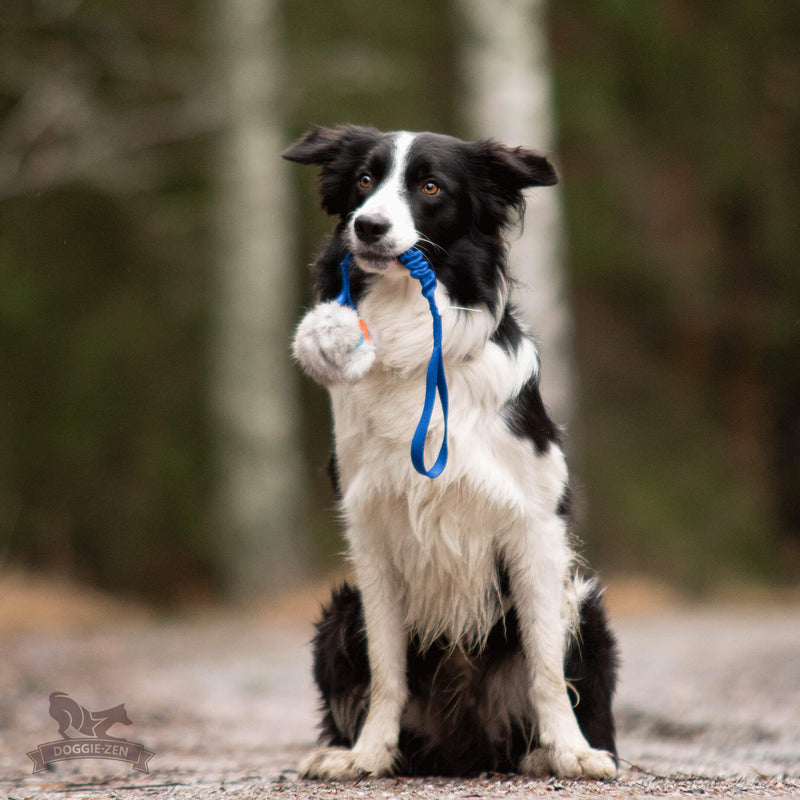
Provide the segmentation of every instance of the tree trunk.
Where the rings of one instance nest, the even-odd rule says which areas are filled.
[[[300,511],[305,491],[305,476],[298,438],[298,391],[289,357],[288,339],[294,310],[294,264],[287,181],[280,155],[283,148],[279,81],[282,74],[277,0],[223,0],[213,8],[214,33],[218,42],[221,83],[218,101],[227,109],[218,155],[218,262],[212,397],[217,424],[219,468],[217,504],[220,548],[231,592],[244,596],[275,590],[298,575]]]
[[[467,45],[463,51],[463,67],[467,91],[465,119],[471,135],[498,139],[509,145],[525,145],[551,156],[554,145],[554,117],[551,94],[551,81],[544,25],[544,0],[460,0],[469,30]],[[527,211],[521,236],[511,242],[510,257],[512,269],[522,283],[516,299],[537,336],[543,365],[542,391],[545,401],[559,424],[569,423],[572,410],[571,316],[564,294],[562,252],[562,221],[559,192],[552,188],[540,188],[527,192]]]

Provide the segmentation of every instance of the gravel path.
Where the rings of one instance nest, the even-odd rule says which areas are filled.
[[[617,705],[620,753],[625,761],[618,780],[608,784],[532,780],[495,774],[468,781],[401,779],[364,780],[354,784],[323,784],[299,781],[294,766],[314,740],[315,698],[309,676],[310,611],[306,602],[300,612],[287,615],[285,609],[204,614],[182,619],[155,620],[126,615],[74,629],[60,624],[53,630],[7,632],[0,648],[0,797],[37,799],[114,797],[135,800],[162,795],[179,800],[218,798],[397,798],[614,797],[800,797],[800,607],[671,609],[634,615],[614,615],[624,660]],[[58,737],[47,698],[52,691],[64,691],[92,710],[124,702],[133,725],[113,727],[109,733],[142,743],[154,753],[148,775],[134,771],[128,764],[93,758],[61,762],[52,770],[33,775],[27,752]]]

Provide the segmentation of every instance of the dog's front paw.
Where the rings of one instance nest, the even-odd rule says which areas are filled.
[[[374,344],[364,336],[358,314],[351,308],[332,301],[318,304],[306,314],[298,326],[293,343],[293,354],[309,376],[321,384],[328,386],[343,383],[352,383],[363,377],[373,365],[375,358]]]
[[[301,778],[325,780],[353,780],[368,776],[378,777],[391,774],[397,757],[396,752],[387,748],[377,752],[360,752],[355,749],[331,747],[316,750],[300,763],[299,771]]]
[[[520,761],[519,772],[532,777],[542,777],[553,776],[561,778],[593,779],[598,780],[613,779],[617,774],[617,767],[611,754],[603,750],[588,748],[584,750],[573,750],[568,748],[548,747],[539,747],[530,752]]]

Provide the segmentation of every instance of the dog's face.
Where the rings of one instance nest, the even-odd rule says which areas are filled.
[[[507,223],[509,210],[522,204],[522,188],[551,185],[557,181],[554,169],[544,157],[524,148],[511,149],[492,141],[466,142],[440,134],[399,132],[383,133],[371,128],[350,126],[335,128],[313,128],[285,151],[284,158],[300,163],[323,166],[320,185],[323,207],[331,214],[340,216],[345,227],[342,235],[360,267],[371,272],[383,272],[397,265],[396,257],[416,244],[435,257],[435,250],[445,250],[472,229],[483,234],[496,234]]]

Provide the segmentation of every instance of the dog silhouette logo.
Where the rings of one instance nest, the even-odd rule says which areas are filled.
[[[142,746],[125,738],[109,734],[109,728],[115,725],[131,725],[124,703],[97,711],[89,711],[66,693],[57,691],[49,695],[49,714],[56,721],[61,739],[39,745],[37,749],[28,753],[34,764],[33,773],[41,772],[50,764],[59,761],[86,758],[107,759],[128,762],[138,771],[149,773],[148,761],[155,754]]]
[[[58,724],[58,732],[65,740],[90,737],[112,739],[120,741],[128,741],[123,737],[112,736],[107,732],[111,726],[117,723],[128,725],[132,724],[126,712],[124,703],[105,710],[91,712],[63,692],[54,692],[50,694],[50,704],[49,711],[50,715]]]

